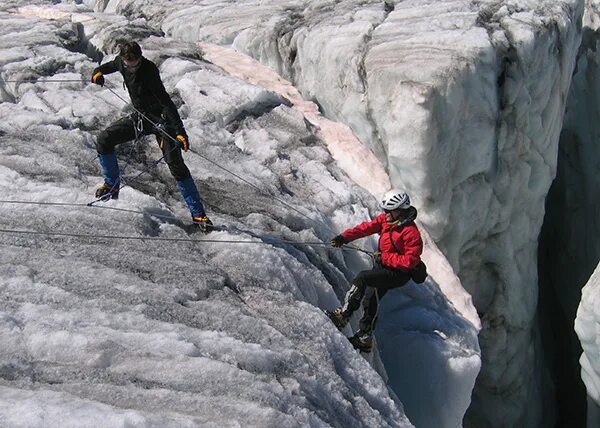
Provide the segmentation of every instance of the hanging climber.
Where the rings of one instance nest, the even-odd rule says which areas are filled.
[[[176,107],[164,87],[157,66],[142,55],[142,50],[138,42],[126,42],[120,45],[120,54],[113,60],[101,65],[94,70],[91,81],[103,87],[105,81],[104,75],[119,71],[122,75],[133,105],[137,111],[133,115],[119,119],[99,134],[96,145],[104,179],[104,183],[96,189],[96,197],[104,201],[118,198],[120,185],[120,174],[116,156],[114,150],[117,145],[134,139],[139,135],[155,135],[170,171],[191,213],[192,219],[203,231],[208,232],[212,224],[207,216],[198,191],[190,172],[183,160],[181,149],[187,152],[189,148],[189,140]]]
[[[373,269],[360,272],[354,280],[346,295],[343,306],[327,313],[334,324],[341,330],[347,325],[351,315],[359,308],[362,300],[363,315],[359,322],[359,330],[349,339],[353,346],[363,352],[371,351],[373,344],[372,336],[377,318],[379,302],[388,290],[403,286],[411,279],[417,283],[422,283],[427,276],[425,264],[421,260],[423,245],[420,233],[414,222],[417,216],[417,210],[411,205],[408,194],[394,188],[384,195],[380,205],[384,212],[371,221],[367,221],[343,232],[331,240],[331,246],[340,247],[356,239],[379,233],[378,252],[373,254],[374,264]]]

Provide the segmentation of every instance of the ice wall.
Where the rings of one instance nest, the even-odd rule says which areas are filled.
[[[544,2],[531,10],[525,5],[496,3],[476,11],[466,2],[418,2],[399,2],[389,13],[379,7],[344,10],[342,5],[331,6],[331,17],[319,25],[302,27],[287,38],[279,36],[278,52],[265,54],[267,34],[247,29],[232,43],[257,57],[288,58],[288,73],[307,96],[316,97],[326,114],[345,121],[386,160],[393,184],[409,189],[422,213],[424,221],[472,295],[485,325],[481,338],[484,363],[473,397],[470,419],[474,426],[535,426],[541,422],[542,412],[533,320],[537,304],[537,238],[543,217],[544,200],[555,171],[558,138],[579,35],[577,24],[581,11],[576,2]]]
[[[583,349],[583,353],[580,360],[581,364],[581,375],[586,387],[588,399],[587,424],[589,428],[600,426],[600,337],[599,333],[600,329],[600,265],[595,270],[587,283],[582,290],[582,297],[581,302],[577,311],[577,316],[575,320],[575,328]]]
[[[1,8],[0,78],[0,186],[4,198],[23,203],[0,202],[0,396],[0,426],[92,425],[167,426],[411,426],[401,406],[379,376],[318,309],[335,307],[355,270],[367,267],[365,257],[325,247],[332,233],[374,214],[375,200],[347,177],[331,157],[319,132],[280,95],[259,85],[245,83],[205,60],[193,45],[160,36],[141,19],[84,12],[70,1],[58,6],[24,4]],[[222,227],[207,237],[190,234],[186,211],[165,165],[142,172],[161,153],[151,137],[118,149],[120,162],[129,164],[121,199],[93,209],[86,206],[99,179],[93,137],[110,122],[128,112],[120,96],[127,98],[118,75],[109,75],[104,89],[88,83],[98,52],[110,53],[121,35],[140,39],[146,56],[158,63],[164,81],[178,106],[193,146],[184,156],[200,187],[212,219]],[[403,373],[424,373],[401,387],[417,403],[411,410],[416,420],[444,421],[435,427],[460,425],[480,363],[477,328],[457,311],[466,311],[476,324],[479,320],[452,269],[426,234],[431,277],[425,286],[407,290],[399,312],[405,318],[392,330],[418,339],[420,350],[429,351],[426,365],[418,353],[404,359]],[[380,341],[393,356],[403,342],[393,337]],[[249,180],[243,183],[214,162]],[[458,293],[441,292],[436,280]],[[312,243],[292,246],[281,238]],[[447,298],[462,300],[455,308]],[[129,180],[140,172],[144,179]]]
[[[477,336],[481,324],[470,295],[466,293],[454,271],[424,228],[420,227],[424,243],[423,259],[428,267],[429,280],[422,286],[411,284],[400,290],[394,291],[383,301],[380,314],[381,322],[377,331],[377,344],[391,388],[405,406],[405,410],[411,421],[418,427],[454,428],[462,425],[463,417],[470,402],[471,391],[481,366]],[[380,163],[347,127],[324,118],[317,112],[314,103],[303,100],[297,90],[268,67],[233,49],[201,41],[204,57],[222,68],[232,75],[261,86],[284,96],[292,102],[292,108],[302,111],[305,118],[318,128],[319,132],[336,162],[358,184],[378,194],[389,187],[389,180]],[[455,316],[455,312],[460,313],[464,320]],[[417,384],[419,393],[414,392]],[[431,411],[432,403],[436,410]]]
[[[598,162],[600,158],[598,118],[600,114],[600,38],[598,31],[600,24],[600,2],[593,0],[586,0],[582,43],[580,49],[566,113],[564,130],[561,136],[558,173],[548,198],[548,203],[556,213],[547,237],[548,247],[562,250],[563,257],[548,257],[548,278],[556,278],[544,285],[554,290],[568,323],[572,323],[576,309],[575,328],[578,338],[571,339],[576,345],[569,348],[570,371],[579,371],[586,388],[578,394],[578,409],[584,408],[583,395],[587,392],[587,427],[592,428],[600,425],[600,398],[598,394],[600,382],[598,323],[599,269],[597,264],[600,259],[600,203],[598,199],[600,184]],[[557,220],[561,217],[571,218],[569,228]]]
[[[143,16],[176,38],[230,44],[278,70],[295,83],[306,97],[316,100],[327,117],[345,121],[387,166],[393,184],[409,190],[433,239],[437,241],[473,297],[483,321],[482,343],[484,363],[475,391],[469,419],[475,426],[536,426],[542,419],[539,353],[534,316],[537,304],[537,240],[544,213],[544,200],[555,173],[558,141],[566,99],[580,36],[583,1],[386,1],[310,2],[306,1],[213,3],[199,6],[179,0],[174,9],[160,11],[155,2],[110,1],[106,9],[130,14],[143,10]]]
[[[598,162],[600,158],[600,148],[597,143],[600,132],[598,119],[600,115],[600,68],[598,25],[598,1],[587,1],[583,22],[583,36],[569,93],[563,127],[560,137],[557,174],[546,200],[546,216],[540,239],[539,260],[540,284],[540,316],[543,342],[551,381],[555,386],[555,396],[548,398],[548,407],[556,409],[559,426],[582,426],[585,420],[586,392],[580,376],[581,368],[579,360],[582,350],[573,325],[581,297],[581,288],[585,285],[600,259],[600,184]]]

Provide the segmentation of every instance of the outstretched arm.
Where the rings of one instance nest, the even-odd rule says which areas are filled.
[[[341,233],[341,234],[348,242],[380,232],[382,227],[380,220],[378,215],[375,219],[361,223],[353,228],[348,229]]]
[[[95,68],[92,74],[92,78],[91,79],[92,83],[98,84],[102,87],[104,83],[104,79],[103,75],[113,73],[119,70],[118,66],[117,59],[113,60],[105,63]]]
[[[118,58],[113,59],[115,60],[109,61],[107,62],[94,69],[94,74],[99,71],[103,74],[110,74],[115,72],[119,70],[118,63],[117,64]]]

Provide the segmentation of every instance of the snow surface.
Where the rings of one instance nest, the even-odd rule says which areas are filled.
[[[329,248],[326,243],[334,234],[375,214],[376,199],[351,181],[334,161],[322,134],[280,95],[257,84],[246,83],[204,60],[194,45],[159,36],[144,20],[127,21],[124,16],[90,13],[84,7],[66,3],[52,7],[15,1],[0,8],[0,101],[0,288],[0,426],[315,426],[412,426],[410,419],[460,427],[480,364],[476,315],[463,291],[455,308],[431,277],[424,286],[407,286],[396,298],[386,297],[389,315],[377,333],[388,375],[373,356],[363,359],[320,311],[337,306],[354,274],[368,267],[368,258],[360,253]],[[105,89],[87,82],[101,52],[113,53],[116,39],[124,34],[140,38],[146,56],[157,62],[168,91],[173,93],[193,146],[185,156],[214,222],[226,227],[207,236],[189,235],[185,226],[188,215],[168,170],[162,164],[123,189],[119,200],[91,208],[86,206],[100,178],[94,148],[94,136],[112,121],[129,111],[119,97],[127,98],[118,75],[108,76]],[[125,177],[133,177],[161,154],[151,136],[138,145],[123,145],[118,152],[121,167],[128,163]],[[431,240],[427,250],[432,260],[442,259],[431,271],[449,275],[438,280],[460,290],[460,283]],[[8,230],[146,238],[142,240],[15,233]],[[415,352],[403,354],[402,366],[385,360],[404,353],[416,339]],[[340,165],[358,155],[352,151],[338,156]],[[39,205],[10,203],[6,200],[35,202]],[[369,239],[364,247],[373,249],[377,240]],[[401,376],[415,375],[411,382],[399,381]],[[395,393],[389,391],[384,379],[388,376]],[[76,82],[43,83],[51,79]],[[176,242],[152,238],[182,239]]]
[[[582,0],[403,0],[350,0],[346,1],[274,0],[219,1],[87,0],[85,4],[104,10],[144,19],[178,41],[201,41],[232,46],[272,67],[295,85],[307,99],[316,100],[325,117],[347,123],[361,141],[370,147],[387,169],[392,185],[407,189],[420,212],[420,218],[472,297],[482,319],[483,368],[476,387],[469,421],[478,426],[537,426],[542,420],[540,348],[535,344],[537,296],[537,241],[544,214],[544,201],[556,170],[557,149],[568,89],[581,37]]]
[[[480,356],[470,351],[477,347],[477,335],[465,319],[451,315],[456,310],[443,296],[436,284],[428,281],[423,285],[410,284],[403,288],[390,291],[382,301],[380,311],[381,323],[377,337],[381,350],[381,355],[389,377],[389,384],[402,402],[416,427],[443,427],[460,426],[465,410],[470,403],[470,397],[466,397],[464,391],[472,391],[481,363]],[[442,408],[432,411],[431,403],[446,403]],[[420,393],[415,395],[415,385],[419,385]],[[471,335],[464,334],[470,330]]]

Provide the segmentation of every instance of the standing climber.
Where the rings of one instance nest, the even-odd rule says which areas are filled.
[[[96,197],[104,201],[118,198],[120,185],[120,174],[116,156],[114,150],[117,145],[134,139],[139,135],[155,135],[170,171],[191,213],[192,219],[205,233],[213,224],[206,215],[199,193],[189,170],[183,160],[181,149],[187,152],[189,148],[189,140],[176,107],[164,87],[157,66],[142,55],[142,49],[137,42],[125,42],[120,47],[120,53],[115,59],[99,66],[93,72],[91,82],[104,86],[104,75],[119,71],[122,75],[136,113],[130,116],[119,119],[99,134],[96,145],[104,179],[104,183],[96,189]]]
[[[367,221],[343,232],[331,240],[333,247],[340,247],[356,239],[379,233],[378,252],[374,253],[374,268],[360,272],[354,280],[346,295],[343,306],[327,313],[335,325],[341,330],[345,327],[354,311],[358,309],[362,300],[364,313],[359,323],[359,331],[349,339],[354,347],[364,352],[369,352],[372,348],[372,336],[377,316],[379,301],[390,289],[401,287],[411,279],[420,284],[426,279],[426,268],[420,257],[423,249],[423,244],[420,233],[414,222],[417,216],[417,209],[411,206],[408,194],[393,188],[385,194],[380,204],[384,212],[371,221]]]

